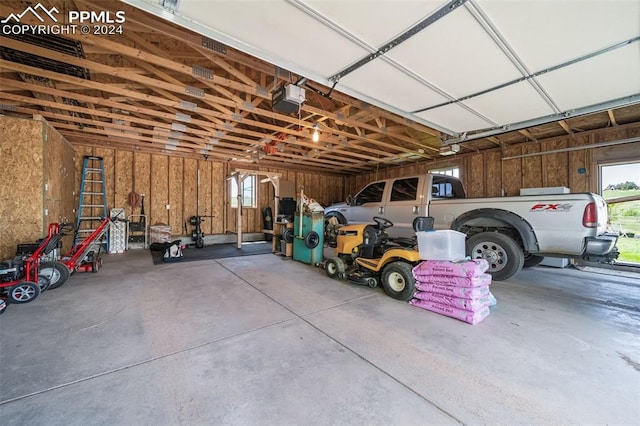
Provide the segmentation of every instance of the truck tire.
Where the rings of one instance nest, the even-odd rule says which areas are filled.
[[[526,256],[525,256],[523,268],[528,268],[536,266],[541,263],[544,259],[544,257],[542,256],[534,255],[530,254]]]
[[[467,255],[473,259],[484,258],[489,264],[489,268],[487,272],[490,273],[495,281],[500,281],[508,279],[518,273],[522,268],[524,264],[524,255],[520,247],[513,239],[506,235],[496,232],[483,232],[474,235],[467,239],[466,244],[466,249]]]
[[[402,261],[396,261],[385,266],[382,272],[382,286],[386,294],[391,297],[398,300],[406,301],[412,298],[415,291],[415,281],[412,272],[412,265]]]

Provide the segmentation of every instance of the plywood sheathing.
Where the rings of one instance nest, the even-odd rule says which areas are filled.
[[[465,189],[471,197],[485,196],[486,183],[485,182],[486,174],[485,163],[485,159],[483,155],[477,155],[469,157],[468,166],[465,171],[465,176],[469,176],[465,181]]]
[[[183,234],[183,224],[183,166],[184,160],[180,158],[170,157],[169,159],[168,188],[168,204],[170,205],[169,216],[169,224],[174,234]]]
[[[128,204],[128,196],[133,190],[133,152],[125,151],[115,150],[115,161],[114,192],[115,190],[113,208],[125,208],[125,218],[132,214],[140,214],[140,207],[134,208]],[[131,221],[139,222],[140,217],[134,217]],[[111,180],[109,175],[107,175],[107,181]]]
[[[196,215],[197,195],[196,197],[197,179],[198,161],[193,159],[184,159],[183,188],[183,214],[181,222],[185,222],[189,220],[190,217]],[[188,224],[188,231],[191,232],[192,227]]]
[[[43,121],[44,131],[44,142],[43,146],[44,156],[44,178],[43,182],[45,186],[44,195],[44,206],[45,210],[43,236],[48,229],[48,225],[52,223],[73,223],[75,214],[75,177],[76,173],[74,161],[75,150],[69,142],[47,123]],[[63,253],[69,251],[73,245],[73,234],[71,233],[63,238]]]
[[[542,156],[522,157],[523,177],[523,188],[537,188],[543,186],[542,175],[543,175],[542,164]],[[522,145],[522,154],[540,153],[540,143],[527,143]]]
[[[212,185],[211,162],[205,161],[198,161],[198,167],[200,171],[200,187],[199,192],[200,208],[198,213],[203,216],[208,216],[212,215]],[[205,234],[211,234],[212,230],[212,221],[218,218],[214,218],[206,217],[202,225],[202,229]]]
[[[543,177],[543,187],[551,187],[568,186],[568,152],[545,154],[542,159]],[[555,140],[548,142],[543,142],[541,145],[541,151],[551,151],[563,149],[568,147],[568,140]]]
[[[0,260],[14,258],[16,250],[16,244],[34,242],[43,235],[43,124],[38,121],[1,117],[0,122],[0,156],[3,166],[0,175]]]
[[[169,170],[168,157],[161,155],[151,155],[150,173],[149,208],[149,212],[151,220],[150,225],[160,224],[169,225],[169,212],[166,208],[166,205],[169,204],[169,185],[168,181],[169,177]]]
[[[444,157],[436,161],[423,161],[412,165],[384,168],[377,172],[346,177],[345,187],[348,194],[354,194],[368,183],[378,179],[425,173],[430,170],[441,169],[457,164],[461,170],[461,178],[470,197],[498,197],[503,195],[518,195],[520,188],[563,186],[570,188],[571,192],[598,192],[597,171],[597,163],[608,163],[640,160],[640,142],[629,143],[620,145],[556,153],[543,153],[550,150],[577,147],[604,142],[622,140],[640,136],[640,126],[616,127],[602,131],[597,131],[581,135],[568,135],[545,140],[532,141],[474,153],[458,154],[452,158]],[[541,152],[541,155],[503,160],[504,157],[532,154]],[[585,173],[579,172],[584,167]]]
[[[211,187],[212,207],[211,214],[216,217],[211,218],[211,232],[214,234],[219,234],[224,232],[224,211],[226,196],[228,192],[228,182],[225,178],[226,174],[225,168],[225,164],[216,162],[211,162],[212,172],[212,183]]]
[[[519,191],[523,187],[522,182],[522,158],[516,158],[502,161],[502,188],[504,196],[515,196],[519,195]],[[502,152],[503,157],[517,156],[522,154],[522,149],[521,145],[513,146],[503,147]]]

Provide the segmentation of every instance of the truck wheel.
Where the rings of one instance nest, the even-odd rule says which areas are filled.
[[[544,257],[542,256],[534,255],[530,254],[525,257],[524,261],[523,268],[528,268],[536,266],[541,263],[544,259]]]
[[[70,272],[68,268],[62,263],[53,261],[54,262],[41,262],[39,265],[39,275],[42,275],[48,278],[50,282],[47,288],[49,290],[57,288],[64,284],[69,278]]]
[[[382,286],[386,294],[394,299],[406,301],[412,298],[412,297],[415,292],[415,282],[412,273],[412,266],[406,262],[396,261],[385,266],[382,272]]]
[[[505,280],[511,277],[517,273],[522,269],[524,262],[524,254],[516,242],[508,236],[495,232],[484,232],[472,236],[466,242],[466,253],[473,259],[478,259],[482,258],[486,259],[489,264],[489,268],[487,272],[490,273],[495,281]]]
[[[339,258],[333,258],[327,260],[325,264],[325,268],[327,275],[331,278],[336,279],[341,279],[344,277],[345,269],[345,265],[343,261]]]

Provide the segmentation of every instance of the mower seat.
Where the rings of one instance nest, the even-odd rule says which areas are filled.
[[[425,216],[420,216],[415,218],[412,225],[414,232],[432,231],[434,228],[434,218],[430,216],[424,217]]]
[[[360,246],[359,251],[361,257],[368,258],[376,258],[381,257],[389,240],[387,233],[374,225],[368,225],[364,227],[363,236],[363,242]]]

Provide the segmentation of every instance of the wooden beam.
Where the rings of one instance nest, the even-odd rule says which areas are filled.
[[[574,134],[573,133],[573,132],[568,124],[565,120],[561,120],[557,123],[570,135]]]

